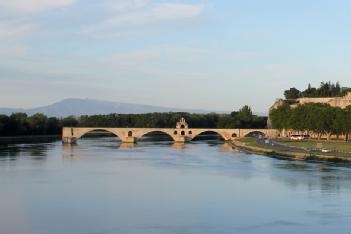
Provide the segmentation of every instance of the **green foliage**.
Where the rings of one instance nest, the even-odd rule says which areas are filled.
[[[174,128],[177,121],[183,116],[192,128],[266,128],[267,117],[253,115],[250,106],[245,106],[238,111],[235,111],[230,114],[218,114],[214,113],[202,114],[178,113],[174,112],[166,113],[129,114],[93,115],[89,116],[85,115],[78,117],[71,116],[61,119],[53,117],[49,118],[42,114],[36,114],[29,117],[23,113],[15,113],[10,116],[0,115],[0,136],[23,135],[61,134],[61,127],[131,127],[154,128]]]
[[[0,115],[0,133],[7,134],[10,132],[10,118],[6,115]]]
[[[256,138],[252,137],[247,137],[243,138],[240,138],[239,141],[243,143],[254,143],[258,140]]]
[[[230,116],[226,116],[226,117],[230,123],[230,126],[224,127],[225,128],[265,128],[266,126],[267,121],[267,117],[257,116],[258,115],[253,115],[251,108],[249,106],[245,105],[239,111],[235,111],[231,112]]]
[[[73,116],[69,116],[61,120],[62,124],[62,126],[69,127],[74,127],[78,126],[78,120]]]
[[[29,128],[30,129],[31,129],[32,134],[38,135],[43,134],[47,133],[46,132],[47,117],[45,115],[38,113],[30,117],[28,117],[26,121],[27,121]]]
[[[273,109],[270,113],[270,117],[271,123],[273,128],[281,130],[285,129],[290,128],[290,123],[289,119],[291,115],[291,113],[290,115],[291,110],[289,105],[285,103],[280,107],[276,109]]]
[[[13,114],[9,116],[10,120],[9,125],[8,127],[10,132],[12,132],[17,135],[23,135],[27,134],[28,130],[28,125],[26,121],[27,117],[27,114],[23,113],[13,113]]]
[[[351,91],[351,89],[349,88],[344,87],[342,88],[339,83],[339,82],[334,83],[328,82],[321,82],[320,87],[318,88],[312,87],[309,83],[308,88],[301,92],[295,88],[291,88],[288,90],[284,90],[284,95],[286,99],[295,99],[305,97],[309,97],[313,98],[320,97],[340,97],[345,96],[347,92]]]
[[[46,134],[53,135],[57,134],[57,133],[61,132],[61,121],[58,119],[54,117],[51,117],[47,119],[45,128],[46,130]]]
[[[298,89],[294,88],[290,88],[290,89],[285,91],[284,94],[285,98],[288,99],[296,99],[300,97],[301,93]]]
[[[64,119],[59,119],[55,117],[48,117],[42,114],[38,113],[33,115],[29,117],[24,113],[14,113],[9,116],[5,115],[0,115],[0,136],[11,136],[34,135],[57,135],[61,133],[61,129],[64,124],[69,124],[66,126],[78,126],[78,121],[72,117],[62,118]],[[72,125],[73,122],[76,125]]]
[[[344,134],[350,132],[351,128],[351,106],[347,107],[346,109],[342,109],[338,107],[332,107],[328,104],[314,103],[308,103],[306,104],[300,105],[295,108],[290,108],[287,104],[275,109],[270,112],[270,118],[273,128],[281,129],[290,129],[302,131],[311,131],[320,134],[327,134],[328,137],[331,133],[338,134]]]
[[[264,117],[253,115],[250,107],[244,106],[241,110],[232,112],[231,114],[218,114],[214,113],[204,114],[176,113],[177,112],[161,113],[133,114],[118,114],[82,116],[78,119],[78,126],[83,127],[94,127],[98,126],[103,127],[146,127],[151,128],[155,127],[160,128],[174,128],[177,121],[182,117],[184,117],[188,123],[190,127],[195,128],[266,128],[267,117]]]

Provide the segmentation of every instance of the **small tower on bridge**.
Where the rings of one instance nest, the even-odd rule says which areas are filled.
[[[183,117],[179,120],[181,121],[178,121],[176,125],[176,129],[188,129],[189,125],[188,127],[188,124]]]

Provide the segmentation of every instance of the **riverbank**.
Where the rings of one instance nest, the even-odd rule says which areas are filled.
[[[278,147],[273,144],[271,145],[264,145],[258,144],[254,138],[245,138],[229,142],[232,146],[241,150],[245,152],[258,154],[276,158],[290,160],[309,161],[330,162],[334,163],[338,163],[351,164],[351,153],[334,153],[330,152],[326,153],[318,152],[313,152],[301,149],[289,150],[285,150]]]
[[[41,143],[52,142],[50,141],[61,139],[61,135],[30,135],[26,136],[12,136],[0,137],[0,144],[4,145],[11,144],[31,143]]]

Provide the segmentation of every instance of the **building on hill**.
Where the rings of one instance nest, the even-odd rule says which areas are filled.
[[[345,96],[341,97],[332,97],[312,98],[300,98],[292,100],[286,100],[291,103],[290,105],[292,108],[297,106],[300,105],[308,103],[323,103],[328,104],[333,107],[336,107],[345,108],[350,105],[351,105],[351,92],[348,92]],[[277,99],[274,104],[273,104],[269,110],[270,111],[274,109],[278,108],[286,101],[282,99]]]
[[[343,109],[351,105],[351,91],[344,96],[342,97],[325,97],[319,98],[321,97],[315,98],[302,98],[286,100],[282,99],[277,99],[271,107],[270,106],[269,112],[272,110],[276,109],[283,105],[285,102],[289,103],[292,108],[299,106],[297,105],[302,105],[308,103],[323,103],[328,104],[333,107],[339,107]],[[267,124],[268,128],[271,128],[271,122],[269,116],[268,119]]]

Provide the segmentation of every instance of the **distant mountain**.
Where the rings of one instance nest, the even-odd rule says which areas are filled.
[[[37,113],[42,113],[48,116],[63,117],[72,115],[77,116],[84,115],[107,114],[113,113],[126,114],[135,114],[157,112],[179,112],[202,113],[207,113],[211,111],[195,109],[187,109],[164,107],[157,106],[136,104],[105,101],[100,100],[88,99],[65,99],[61,101],[47,106],[29,109],[13,108],[0,108],[0,114],[4,114],[9,115],[15,112],[24,112],[30,115]]]

